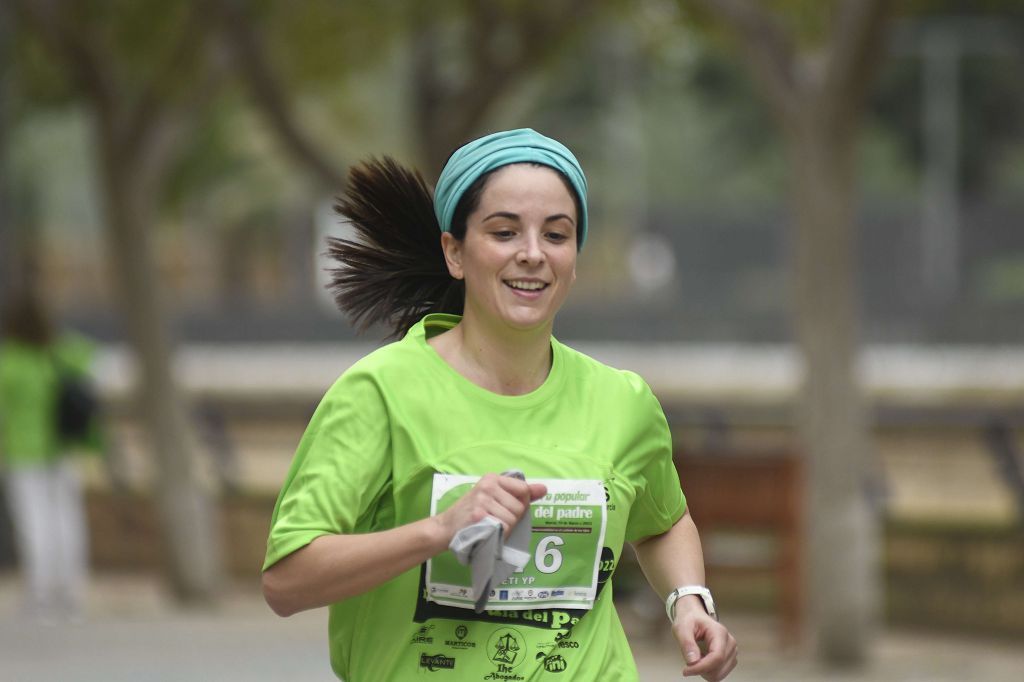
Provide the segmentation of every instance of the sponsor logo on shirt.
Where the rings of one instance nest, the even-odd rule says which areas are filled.
[[[580,645],[577,641],[572,641],[569,639],[572,633],[570,629],[560,633],[555,636],[555,642],[552,644],[559,649],[578,649]]]
[[[421,626],[413,637],[411,641],[412,644],[433,644],[433,637],[430,633],[436,625],[430,624],[426,624]]]
[[[477,642],[465,639],[468,634],[468,629],[466,625],[459,624],[454,631],[456,639],[446,639],[444,643],[450,648],[463,650],[475,648]]]
[[[559,673],[565,671],[568,667],[568,662],[559,654],[555,653],[555,650],[564,649],[579,649],[580,646],[578,642],[570,640],[571,630],[567,630],[556,635],[555,641],[536,645],[541,651],[536,654],[535,659],[542,661],[542,665],[547,672]]]
[[[518,630],[508,627],[502,627],[495,630],[488,639],[486,653],[489,659],[497,665],[497,669],[482,679],[489,680],[524,680],[522,676],[517,674],[515,670],[528,656],[527,644],[525,638]]]
[[[444,669],[455,669],[455,658],[446,656],[442,654],[429,655],[427,654],[420,654],[419,666],[425,668],[432,672]]]

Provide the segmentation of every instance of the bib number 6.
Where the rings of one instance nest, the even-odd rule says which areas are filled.
[[[557,547],[564,544],[564,540],[557,536],[545,536],[538,544],[535,553],[534,560],[537,570],[545,574],[549,574],[557,572],[562,565],[563,557],[561,552]]]

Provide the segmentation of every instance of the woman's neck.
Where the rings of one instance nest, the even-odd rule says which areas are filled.
[[[490,391],[505,395],[524,395],[542,386],[550,371],[552,362],[551,352],[550,329],[525,332],[495,333],[465,317],[458,325],[444,334],[431,338],[429,342],[444,360],[467,379]]]

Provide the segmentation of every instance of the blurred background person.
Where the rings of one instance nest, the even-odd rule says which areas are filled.
[[[66,423],[61,427],[59,409],[64,375],[85,377],[92,354],[91,343],[77,335],[57,335],[38,296],[26,291],[11,294],[4,302],[0,316],[0,440],[6,492],[24,584],[24,610],[29,617],[45,622],[79,617],[83,610],[88,568],[88,535],[84,512],[81,481],[70,453],[83,446],[97,448],[100,442],[94,420],[74,439]],[[75,408],[79,417],[86,416],[89,406]],[[79,396],[79,401],[90,401],[89,396]]]

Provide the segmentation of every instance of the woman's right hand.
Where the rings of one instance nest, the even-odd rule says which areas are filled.
[[[505,537],[527,511],[531,503],[547,494],[547,487],[543,484],[531,483],[515,478],[491,473],[484,476],[464,495],[445,511],[433,517],[441,527],[446,547],[458,531],[481,520],[488,515],[496,519],[503,525]]]

